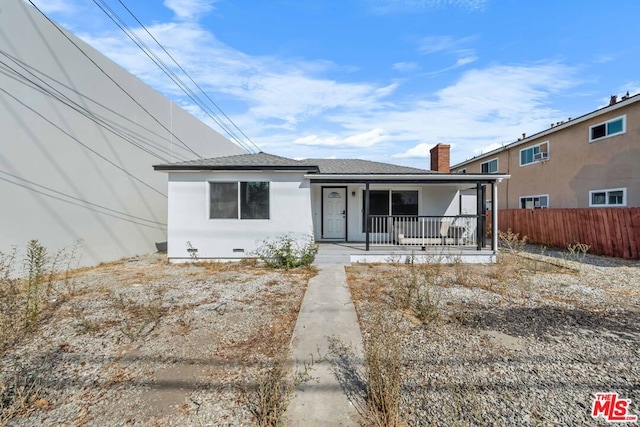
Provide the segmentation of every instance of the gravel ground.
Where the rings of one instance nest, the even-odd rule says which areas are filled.
[[[16,384],[33,392],[23,407],[5,424],[10,426],[61,425],[77,426],[148,425],[176,426],[195,425],[221,426],[255,425],[255,418],[248,404],[257,380],[276,359],[286,354],[299,308],[311,270],[280,272],[242,264],[172,265],[161,255],[150,255],[84,270],[71,279],[75,290],[72,297],[59,302],[33,333],[27,335],[6,352],[0,360],[0,412],[0,426],[10,412],[8,396],[15,396]]]
[[[640,266],[639,261],[627,261],[593,256],[577,257],[555,252],[542,256],[538,248],[528,247],[529,252],[521,255],[502,254],[498,265],[490,266],[453,265],[441,268],[401,266],[354,266],[348,268],[349,281],[359,315],[365,341],[370,339],[376,312],[382,310],[388,319],[396,319],[395,331],[399,334],[402,378],[400,412],[406,425],[607,425],[601,416],[597,421],[590,416],[592,402],[596,392],[617,392],[621,398],[632,399],[631,414],[640,414]],[[419,322],[416,310],[406,309],[398,285],[406,286],[412,268],[423,268],[422,277],[427,277],[422,292],[428,291],[438,317],[435,321]]]

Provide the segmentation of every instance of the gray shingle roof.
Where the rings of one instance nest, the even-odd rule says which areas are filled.
[[[438,173],[428,170],[358,159],[314,159],[296,160],[264,153],[256,153],[194,160],[168,164],[155,165],[153,169],[162,171],[195,170],[295,170],[327,174],[337,174],[341,175],[356,174],[383,174],[392,175],[415,174],[433,174]]]
[[[264,153],[256,153],[254,154],[245,154],[187,161],[167,164],[154,165],[154,170],[163,170],[167,171],[174,170],[236,170],[269,169],[292,170],[316,171],[318,167],[300,162],[296,160]]]
[[[436,173],[428,170],[391,164],[358,159],[307,159],[302,161],[306,164],[319,166],[319,173],[326,174],[395,174],[399,175],[404,174],[419,174]]]

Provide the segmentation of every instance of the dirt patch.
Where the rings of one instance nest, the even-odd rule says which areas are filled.
[[[4,397],[30,386],[30,396],[10,413],[7,400],[0,407],[5,421],[12,425],[116,425],[130,424],[163,425],[250,425],[256,422],[244,399],[247,390],[256,389],[256,379],[276,359],[286,354],[301,301],[313,270],[276,271],[243,264],[175,265],[167,263],[163,256],[154,255],[88,268],[73,273],[75,292],[39,323],[37,329],[7,350],[0,361],[0,383]]]
[[[365,342],[372,339],[376,317],[397,319],[394,331],[400,344],[402,381],[399,402],[402,422],[409,425],[605,425],[604,419],[593,420],[590,415],[591,404],[597,392],[617,392],[623,398],[631,399],[631,414],[640,414],[640,298],[637,285],[640,281],[640,268],[627,265],[613,266],[609,263],[590,263],[562,262],[542,256],[532,258],[510,254],[501,258],[498,264],[486,266],[462,265],[434,266],[353,266],[348,268],[348,280],[356,305]]]

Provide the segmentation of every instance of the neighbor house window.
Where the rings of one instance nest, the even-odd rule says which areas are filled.
[[[490,160],[481,164],[481,173],[497,173],[498,171],[498,159],[496,158],[491,160]]]
[[[525,209],[543,209],[548,208],[548,195],[539,195],[535,196],[528,196],[520,197],[520,208]]]
[[[595,190],[589,192],[590,202],[590,207],[622,206],[626,206],[626,188],[619,188],[615,189]]]
[[[549,155],[549,141],[537,145],[525,148],[520,151],[520,166],[522,166],[541,161],[548,159]]]
[[[621,134],[626,132],[626,115],[605,122],[589,127],[589,141],[592,142],[601,139],[616,135]]]
[[[210,204],[209,215],[210,219],[269,219],[269,182],[210,182]]]
[[[462,169],[461,169],[456,173],[461,174],[465,174],[467,172],[466,168]]]

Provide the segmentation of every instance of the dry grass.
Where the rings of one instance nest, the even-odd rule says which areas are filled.
[[[0,354],[4,358],[0,364],[0,425],[17,419],[21,424],[73,422],[88,422],[105,425],[121,424],[127,420],[153,424],[218,425],[216,412],[207,412],[203,407],[221,404],[246,424],[277,425],[282,416],[292,379],[282,366],[308,279],[317,273],[314,267],[275,272],[256,262],[227,263],[169,264],[160,255],[142,261],[133,259],[54,274],[52,296],[58,297],[57,289],[65,289],[64,278],[73,278],[75,291],[42,311],[35,328],[13,336]],[[136,406],[135,394],[143,396],[174,394],[185,401],[176,406],[181,409],[173,415],[154,415],[155,407],[151,405]],[[175,392],[155,385],[154,380],[181,384]],[[25,283],[11,279],[15,288],[24,293]],[[60,418],[67,405],[74,415]],[[171,371],[183,371],[185,375],[172,377]],[[48,346],[49,340],[57,345],[53,352]],[[0,303],[19,302],[19,298],[14,298]],[[58,421],[41,421],[50,416]],[[35,375],[23,375],[22,368]],[[31,344],[36,342],[46,343],[40,347]],[[87,387],[94,391],[88,395]]]
[[[481,312],[469,302],[461,302],[449,297],[456,288],[475,289],[497,295],[499,306],[510,301],[526,301],[530,294],[535,293],[531,277],[542,272],[561,275],[574,274],[570,270],[538,261],[534,263],[517,252],[518,244],[512,236],[513,250],[500,254],[498,263],[491,265],[471,265],[455,262],[449,265],[433,264],[408,264],[355,266],[347,267],[347,279],[356,307],[365,343],[365,356],[367,361],[368,409],[368,421],[371,425],[388,426],[403,425],[401,402],[401,396],[405,365],[400,343],[407,337],[401,326],[408,321],[414,327],[436,332],[448,325],[455,327],[477,328],[481,326]],[[455,425],[457,421],[479,419],[472,402],[480,396],[465,396],[464,387],[451,383],[451,407],[443,411],[442,423]],[[460,419],[462,408],[473,411]],[[428,373],[429,365],[422,367]]]

